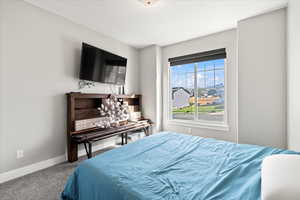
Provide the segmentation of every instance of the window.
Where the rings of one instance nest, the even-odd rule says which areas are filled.
[[[226,119],[225,100],[225,72],[226,54],[225,49],[220,49],[212,51],[169,59],[170,65],[169,74],[170,80],[170,99],[169,103],[170,109],[170,118],[173,120],[181,120],[194,121],[206,123],[225,123]]]

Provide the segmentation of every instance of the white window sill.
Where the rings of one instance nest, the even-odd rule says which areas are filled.
[[[204,122],[198,121],[180,120],[168,120],[167,123],[167,125],[181,126],[193,128],[208,129],[210,129],[215,130],[228,132],[229,131],[229,127],[228,124],[222,123],[216,123]]]

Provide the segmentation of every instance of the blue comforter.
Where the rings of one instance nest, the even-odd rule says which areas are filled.
[[[163,132],[113,150],[104,153],[81,163],[75,171],[69,178],[62,195],[62,199],[69,200],[260,200],[261,165],[263,158],[272,154],[294,154],[295,152],[273,148],[231,143],[227,142],[175,133]]]

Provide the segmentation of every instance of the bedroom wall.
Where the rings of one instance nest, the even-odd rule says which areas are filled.
[[[139,50],[140,82],[140,88],[142,96],[143,108],[143,116],[150,119],[154,122],[153,132],[161,131],[162,111],[162,105],[161,82],[161,49],[158,45],[153,45]]]
[[[288,139],[288,148],[296,151],[300,152],[300,131],[299,133],[300,127],[300,95],[299,91],[300,81],[300,55],[299,57],[300,49],[300,5],[300,0],[290,0],[288,7],[288,80]]]
[[[236,41],[236,29],[232,29],[218,33],[172,45],[164,47],[162,50],[163,90],[163,129],[165,130],[179,132],[205,137],[209,137],[235,142],[237,141],[236,118],[236,109],[237,103],[236,94],[236,85],[237,81],[236,74],[236,50],[237,46]],[[226,68],[227,78],[227,92],[228,122],[229,130],[224,130],[208,128],[200,128],[197,126],[185,125],[170,123],[168,122],[167,117],[168,102],[166,97],[168,96],[167,92],[168,84],[168,59],[174,57],[207,51],[226,47],[227,55],[227,64]]]
[[[1,0],[0,17],[1,21],[0,44],[0,111],[0,173],[65,154],[66,142],[66,92],[78,91],[78,77],[81,43],[83,41],[128,58],[128,63],[126,83],[126,93],[139,93],[138,51],[132,47],[73,23],[61,17],[52,14],[19,0]],[[95,88],[82,90],[86,92],[111,93],[113,88],[103,84],[97,84]],[[16,153],[17,149],[23,149],[25,158],[16,159]]]
[[[238,143],[244,143],[284,148],[286,147],[286,9],[282,9],[243,20],[238,23],[238,106]]]
[[[4,138],[3,137],[3,123],[1,119],[0,121],[0,173],[3,171],[4,167],[2,163],[4,162],[3,157],[4,159],[4,147],[2,144]],[[3,69],[1,66],[3,66],[3,47],[0,43],[0,92],[3,91]],[[3,6],[3,2],[0,0],[0,42],[2,41],[3,41],[3,31],[4,33],[3,24],[3,11],[2,13]],[[0,109],[3,107],[2,104],[2,99],[0,95]],[[0,119],[4,118],[3,117],[3,112],[0,111]]]

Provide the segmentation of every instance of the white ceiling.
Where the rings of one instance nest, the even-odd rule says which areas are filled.
[[[286,6],[288,0],[160,0],[153,6],[147,7],[138,0],[24,0],[77,23],[84,25],[96,31],[128,44],[139,48],[154,44],[163,46],[183,41],[236,27],[237,21],[265,12]]]

